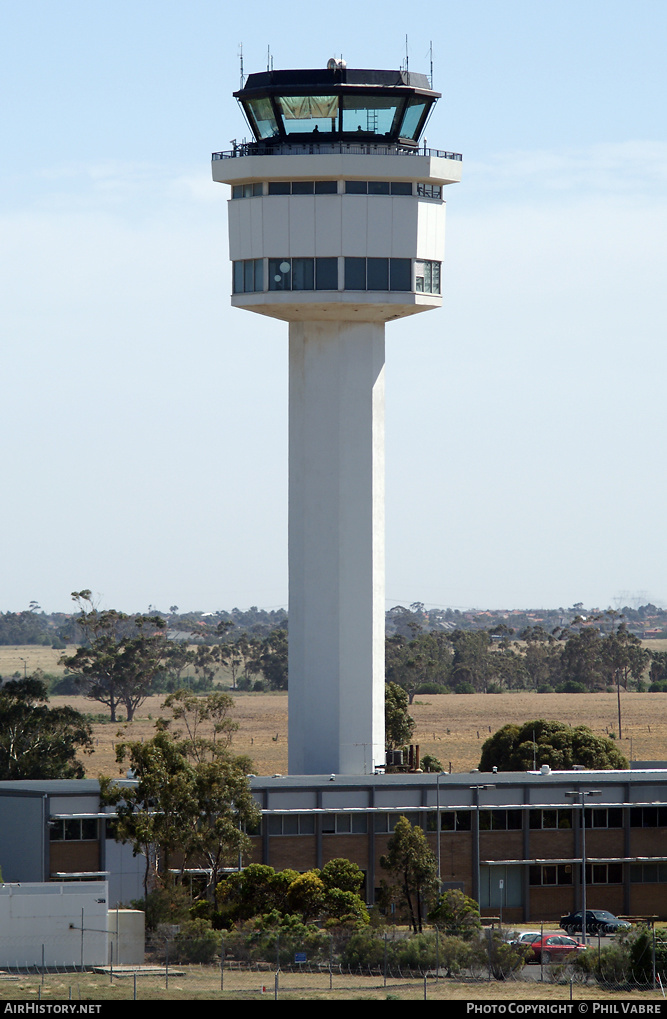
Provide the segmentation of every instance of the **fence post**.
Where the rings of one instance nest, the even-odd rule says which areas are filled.
[[[329,987],[331,991],[333,988],[333,935],[330,935],[330,942],[329,965]]]
[[[221,950],[220,973],[220,990],[223,991],[224,989],[224,960],[225,954],[224,935],[221,939]]]
[[[384,939],[384,953],[383,966],[384,982],[384,986],[386,989],[387,981],[387,934],[385,930]]]
[[[168,987],[169,971],[169,940],[165,938],[165,989],[169,988]]]

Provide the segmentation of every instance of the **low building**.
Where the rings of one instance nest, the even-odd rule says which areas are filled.
[[[357,863],[366,875],[366,898],[372,903],[385,873],[379,862],[400,815],[423,828],[438,862],[443,888],[458,888],[480,902],[482,914],[497,915],[501,907],[508,922],[554,919],[581,906],[581,869],[585,851],[588,908],[604,908],[621,915],[667,915],[667,770],[660,768],[625,771],[586,771],[552,772],[548,768],[528,773],[409,774],[362,776],[279,776],[252,779],[253,791],[263,810],[262,831],[254,837],[253,860],[281,869],[288,867],[301,871],[321,866],[334,857],[345,857]],[[581,826],[582,802],[585,810],[585,831]]]
[[[585,857],[588,908],[603,908],[625,916],[667,916],[667,768],[650,764],[627,771],[539,771],[520,773],[403,774],[251,777],[252,791],[263,812],[260,830],[252,835],[252,861],[303,872],[338,857],[350,858],[365,872],[365,899],[372,904],[385,874],[380,863],[399,816],[421,826],[437,859],[443,888],[458,888],[480,902],[483,915],[497,915],[501,907],[508,923],[550,920],[581,906],[581,868]],[[97,780],[64,780],[60,781],[0,782],[0,863],[4,882],[71,882],[108,881],[110,909],[143,896],[144,859],[113,840],[113,813],[100,806]],[[585,812],[585,830],[581,827],[582,808]]]
[[[113,836],[113,811],[101,807],[98,780],[64,780],[0,781],[0,870],[5,883],[40,883],[44,882],[103,881],[108,883],[108,900],[111,908],[143,897],[144,857],[133,857],[131,846],[120,845]]]

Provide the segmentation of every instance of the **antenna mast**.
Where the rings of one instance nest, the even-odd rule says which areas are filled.
[[[243,47],[241,42],[239,45],[240,69],[240,88],[243,89],[244,85],[244,77],[243,54]]]

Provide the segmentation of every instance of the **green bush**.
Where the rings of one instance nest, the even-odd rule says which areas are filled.
[[[210,921],[203,919],[188,920],[181,925],[181,929],[174,942],[179,961],[186,963],[211,963],[220,955],[221,945],[221,934],[212,928]]]

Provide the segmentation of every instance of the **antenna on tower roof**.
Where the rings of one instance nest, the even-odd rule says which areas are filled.
[[[405,40],[405,68],[406,74],[409,74],[409,64],[408,41],[408,36],[406,33]]]
[[[270,45],[267,48],[267,72],[272,71],[273,69],[273,57],[271,56]]]
[[[240,69],[240,88],[243,89],[244,85],[244,78],[243,55],[243,51],[242,42],[239,45]]]
[[[431,39],[429,47],[430,67],[430,73],[429,77],[430,87],[432,91],[434,86],[433,83],[434,79],[433,74],[433,45]]]

